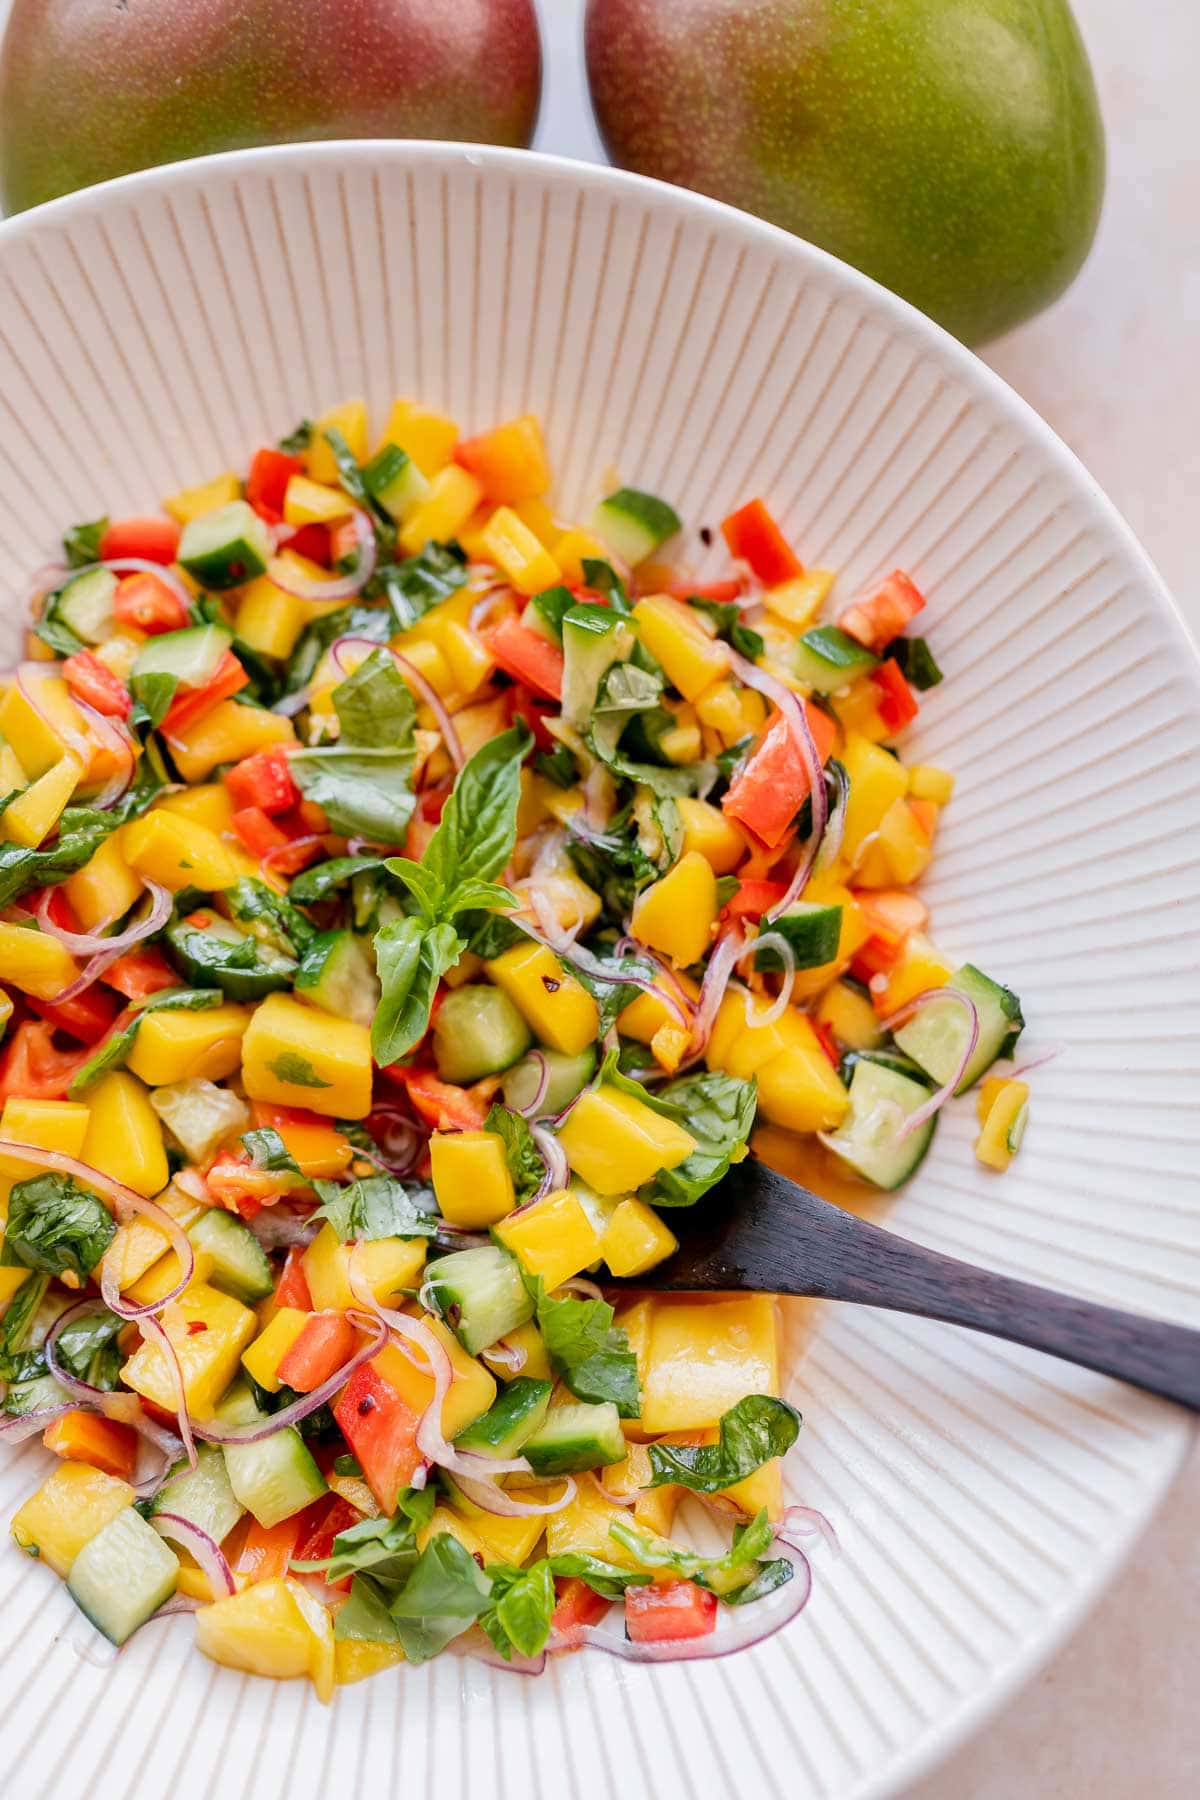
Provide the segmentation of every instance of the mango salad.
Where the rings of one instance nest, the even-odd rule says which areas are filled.
[[[898,1187],[926,1155],[944,1102],[978,1084],[979,1160],[1002,1170],[1019,1149],[1029,1085],[998,1070],[1023,1026],[1013,993],[935,947],[919,892],[954,778],[894,748],[942,673],[914,625],[926,600],[904,572],[835,605],[833,571],[804,566],[760,499],[724,518],[725,573],[691,577],[670,503],[631,486],[607,494],[583,524],[558,517],[539,422],[523,416],[474,438],[423,405],[398,400],[373,449],[364,406],[352,401],[163,505],[163,515],[76,524],[36,583],[25,653],[0,691],[0,1439],[40,1436],[54,1463],[10,1529],[116,1645],[163,1613],[191,1611],[200,1649],[231,1668],[334,1687],[450,1649],[526,1670],[584,1644],[640,1661],[715,1655],[777,1631],[803,1606],[820,1515],[785,1504],[781,1466],[801,1423],[783,1396],[777,1303],[768,1295],[684,1296],[651,1292],[687,1209],[753,1151],[805,1176]]]

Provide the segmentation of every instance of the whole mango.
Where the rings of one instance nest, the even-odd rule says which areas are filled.
[[[822,246],[901,294],[970,344],[988,339],[1040,310],[1067,286],[1088,253],[1098,221],[1104,185],[1104,133],[1088,59],[1066,0],[589,0],[585,25],[588,74],[598,122],[610,154],[620,165],[733,203]]]
[[[534,0],[14,0],[0,58],[0,199],[13,212],[101,180],[157,164],[251,145],[330,138],[405,137],[527,145],[533,133],[540,99],[541,49]]]

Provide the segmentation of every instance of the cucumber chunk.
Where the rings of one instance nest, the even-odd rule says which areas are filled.
[[[505,1104],[512,1110],[524,1113],[532,1104],[542,1082],[544,1060],[546,1081],[545,1090],[535,1115],[539,1117],[553,1117],[563,1110],[579,1094],[595,1072],[596,1054],[594,1048],[589,1047],[577,1055],[546,1049],[523,1056],[504,1076],[502,1090]]]
[[[793,653],[793,675],[817,692],[825,694],[837,692],[878,665],[878,658],[837,627],[826,624],[809,630],[798,640]]]
[[[362,479],[368,492],[382,510],[396,523],[402,525],[428,494],[429,482],[415,463],[399,446],[390,443],[383,446],[363,468]]]
[[[96,568],[79,573],[54,594],[46,604],[45,623],[56,622],[65,626],[86,645],[97,645],[106,641],[114,631],[113,604],[118,578],[110,569]]]
[[[506,1386],[489,1411],[463,1431],[455,1441],[456,1447],[500,1458],[517,1456],[525,1443],[542,1425],[547,1415],[552,1389],[550,1381],[519,1377]]]
[[[264,573],[272,554],[270,531],[266,524],[246,501],[238,499],[204,514],[185,525],[179,544],[178,561],[203,587],[219,590],[241,585]]]
[[[233,1493],[222,1453],[218,1446],[202,1443],[197,1446],[197,1467],[192,1471],[185,1461],[176,1466],[157,1493],[151,1505],[151,1519],[162,1512],[187,1519],[219,1544],[243,1515],[245,1509]]]
[[[979,1023],[977,1045],[954,1092],[965,1093],[999,1057],[1014,1048],[1024,1024],[1018,997],[993,981],[969,963],[952,975],[947,987],[966,995],[976,1006]],[[894,1034],[896,1044],[940,1085],[950,1080],[960,1063],[969,1037],[969,1019],[965,1009],[950,1000],[928,1003]]]
[[[211,1285],[250,1305],[269,1296],[274,1290],[274,1276],[265,1251],[244,1223],[218,1206],[208,1210],[188,1228],[187,1234],[196,1248],[205,1250],[213,1259],[213,1269],[208,1278]]]
[[[763,929],[779,933],[792,949],[796,971],[820,967],[832,962],[837,958],[841,932],[842,906],[797,901],[787,913],[764,925]],[[755,958],[755,967],[759,970],[782,970],[782,959],[776,950],[769,948],[758,952]]]
[[[841,1160],[877,1187],[888,1190],[898,1187],[911,1177],[923,1159],[935,1134],[936,1116],[901,1141],[898,1134],[906,1118],[929,1098],[930,1088],[890,1063],[863,1056],[855,1060],[849,1088],[850,1110],[836,1132],[822,1139]]]
[[[205,927],[177,919],[165,933],[171,953],[192,986],[202,987],[216,986],[232,1001],[250,1001],[289,987],[297,972],[296,960],[222,919],[214,917]]]
[[[590,528],[606,545],[628,564],[637,565],[681,529],[681,521],[671,506],[660,498],[637,489],[626,487],[616,491],[597,506],[590,521]]]
[[[564,663],[562,698],[562,713],[565,720],[578,729],[586,729],[590,721],[601,679],[614,663],[628,661],[636,645],[636,634],[627,619],[598,604],[587,603],[575,606],[564,614],[561,623]]]
[[[255,1443],[223,1446],[223,1456],[230,1485],[237,1502],[252,1514],[259,1524],[268,1528],[295,1514],[327,1491],[326,1483],[297,1428],[288,1426]],[[259,1411],[246,1383],[238,1380],[223,1399],[217,1413],[218,1420],[227,1427],[246,1425],[269,1416]]]
[[[627,1449],[617,1408],[612,1402],[593,1404],[581,1402],[562,1406],[549,1413],[541,1428],[523,1444],[522,1451],[535,1473],[542,1476],[556,1476],[614,1464],[625,1459]]]
[[[131,669],[130,684],[135,693],[145,677],[163,675],[173,676],[181,686],[190,689],[201,689],[212,680],[223,657],[232,644],[232,634],[221,626],[209,624],[161,634],[150,638],[140,651]]]
[[[524,623],[554,644],[562,645],[562,622],[565,614],[575,606],[576,600],[570,589],[560,584],[532,596],[524,617]]]
[[[372,955],[364,941],[349,930],[332,930],[319,933],[305,951],[295,975],[296,994],[339,1018],[347,1018],[369,1028],[372,1024],[381,993]]]
[[[435,1061],[441,1078],[461,1086],[509,1068],[529,1047],[533,1039],[527,1024],[511,998],[500,989],[486,984],[470,984],[447,993],[439,1009],[433,1028]]]
[[[526,1289],[516,1259],[499,1246],[487,1245],[453,1253],[426,1265],[426,1278],[431,1295],[466,1351],[474,1355],[532,1318],[535,1306]]]
[[[115,1644],[122,1645],[176,1590],[180,1562],[155,1531],[131,1505],[116,1515],[75,1557],[66,1585],[77,1605],[97,1628]]]

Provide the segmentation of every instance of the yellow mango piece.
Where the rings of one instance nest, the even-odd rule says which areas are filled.
[[[107,1073],[87,1091],[90,1116],[83,1152],[83,1160],[103,1170],[148,1199],[167,1186],[169,1174],[160,1121],[150,1103],[146,1090],[136,1077],[126,1069]]]
[[[584,577],[582,565],[584,559],[610,561],[611,552],[593,535],[579,527],[570,527],[557,537],[552,546],[555,559],[560,567],[562,580],[572,585],[582,584]]]
[[[433,1538],[441,1534],[447,1534],[453,1537],[474,1557],[484,1558],[484,1544],[471,1523],[447,1506],[437,1505],[426,1526],[421,1527],[417,1533],[417,1546],[423,1550]]]
[[[1007,1168],[1020,1147],[1028,1117],[1029,1085],[1022,1080],[991,1078],[984,1088],[990,1091],[990,1103],[982,1120],[982,1129],[975,1147],[977,1159],[986,1166],[1001,1171]],[[979,1105],[982,1117],[984,1097],[981,1092]]]
[[[175,1250],[170,1250],[125,1291],[127,1298],[138,1305],[159,1301],[178,1287],[183,1272],[179,1258]],[[192,1282],[206,1282],[213,1271],[214,1261],[209,1252],[197,1250],[193,1253]]]
[[[210,482],[181,491],[163,501],[163,508],[181,526],[241,497],[241,482],[235,472],[227,471]]]
[[[515,1372],[509,1359],[494,1358],[489,1348],[480,1352],[481,1359],[492,1371],[503,1379],[512,1379],[516,1372],[529,1379],[552,1380],[553,1375],[542,1335],[532,1320],[504,1334],[504,1346],[523,1354],[524,1359],[519,1370]]]
[[[575,1192],[568,1188],[552,1192],[535,1202],[522,1208],[518,1214],[496,1226],[494,1235],[516,1256],[528,1274],[542,1277],[548,1290],[552,1290],[596,1261],[600,1254],[600,1234]]]
[[[703,743],[699,726],[695,723],[681,723],[663,732],[658,741],[658,748],[670,763],[681,766],[698,761],[702,753]]]
[[[237,1300],[200,1281],[165,1308],[160,1318],[181,1372],[189,1413],[200,1420],[211,1418],[220,1399],[238,1371],[241,1354],[256,1332],[257,1322],[254,1312]],[[144,1340],[121,1368],[124,1383],[167,1413],[174,1413],[178,1402],[171,1365],[156,1341]],[[195,1323],[205,1328],[194,1332],[189,1327]]]
[[[289,478],[284,498],[284,520],[288,525],[301,526],[311,523],[332,523],[347,517],[353,509],[353,503],[342,488],[317,482],[304,475],[294,474]]]
[[[332,408],[314,421],[310,441],[302,455],[308,475],[315,482],[333,486],[339,483],[339,469],[332,449],[324,434],[333,428],[340,432],[356,461],[360,464],[366,460],[368,451],[368,422],[366,404],[359,398]]]
[[[69,753],[21,792],[0,817],[3,834],[9,841],[27,848],[36,848],[51,832],[74,792],[81,774],[81,764]]]
[[[258,1386],[272,1393],[277,1392],[281,1384],[278,1374],[279,1365],[304,1330],[311,1315],[297,1308],[282,1306],[275,1311],[269,1322],[242,1353],[242,1365]]]
[[[609,1534],[609,1526],[614,1523],[629,1524],[629,1510],[605,1499],[593,1482],[580,1480],[575,1497],[557,1512],[546,1517],[546,1549],[549,1556],[557,1556],[572,1553],[589,1554],[620,1567],[634,1568],[638,1566],[634,1554]]]
[[[932,837],[904,798],[893,802],[878,826],[877,848],[887,872],[887,879],[878,883],[867,880],[865,858],[857,879],[860,885],[905,886],[917,882],[931,863],[933,851]]]
[[[217,1007],[195,1012],[156,1009],[148,1012],[141,1022],[126,1066],[150,1087],[157,1087],[192,1078],[219,1081],[236,1071],[242,1059],[242,1041],[251,1017],[250,1007],[225,1002]]]
[[[142,881],[129,867],[124,858],[121,833],[116,831],[104,840],[87,863],[63,884],[66,897],[83,930],[92,931],[112,920],[120,918],[132,908],[143,890]]]
[[[766,609],[785,624],[798,629],[807,628],[825,603],[836,579],[836,572],[826,569],[813,568],[805,570],[804,574],[766,589],[762,597]]]
[[[651,1044],[660,1029],[678,1026],[679,1020],[675,1011],[656,996],[660,992],[677,1002],[676,987],[680,988],[689,999],[695,1001],[699,993],[699,984],[686,974],[680,972],[673,980],[665,975],[657,976],[654,983],[655,993],[642,991],[618,1015],[618,1025],[621,1034],[642,1043]]]
[[[20,1547],[47,1564],[60,1577],[66,1578],[77,1555],[106,1525],[136,1499],[131,1485],[81,1462],[62,1461],[53,1470],[39,1488],[18,1510],[11,1523],[11,1534]]]
[[[458,425],[447,417],[408,400],[397,399],[393,404],[379,447],[391,443],[405,451],[425,476],[433,477],[449,463],[459,435]]]
[[[373,1676],[388,1668],[396,1666],[405,1660],[404,1648],[397,1642],[376,1642],[347,1638],[335,1639],[335,1671],[337,1685],[349,1685]]]
[[[57,939],[30,927],[0,922],[0,981],[42,1000],[51,1000],[76,979],[80,971],[67,950]]]
[[[210,1659],[226,1667],[275,1679],[292,1679],[311,1676],[321,1647],[309,1621],[309,1609],[301,1605],[298,1597],[306,1592],[296,1583],[279,1577],[251,1584],[238,1593],[201,1608],[194,1615],[197,1647]],[[330,1687],[336,1660],[331,1620],[327,1614]]]
[[[595,1473],[605,1493],[617,1497],[637,1494],[637,1499],[626,1515],[639,1527],[664,1536],[670,1533],[682,1490],[673,1484],[651,1488],[652,1470],[647,1446],[639,1442],[629,1442],[625,1461]]]
[[[91,1105],[61,1100],[45,1100],[11,1096],[5,1101],[0,1120],[0,1138],[50,1150],[56,1150],[73,1157],[81,1156],[87,1134]],[[27,1165],[18,1165],[15,1158],[2,1158],[0,1162],[0,1173],[18,1178],[35,1172]]]
[[[545,501],[539,497],[530,497],[512,503],[514,512],[550,551],[555,552],[557,543],[563,537],[563,530],[554,517]],[[550,478],[548,468],[545,481],[548,487]]]
[[[711,683],[727,673],[730,666],[730,652],[726,643],[709,635],[695,610],[682,601],[660,593],[637,601],[632,613],[642,641],[661,664],[669,680],[688,701],[695,701]]]
[[[153,1221],[135,1217],[118,1226],[104,1257],[104,1268],[123,1293],[143,1275],[165,1257],[169,1247],[166,1236]],[[207,1209],[176,1186],[172,1186],[158,1198],[156,1204],[185,1230]]]
[[[827,1131],[836,1128],[849,1109],[849,1095],[821,1047],[806,1016],[797,1014],[796,1018],[804,1027],[805,1042],[786,1049],[756,1071],[759,1113],[770,1122],[794,1131]]]
[[[473,694],[493,673],[495,666],[494,660],[481,638],[466,625],[449,620],[442,634],[442,650],[453,676],[455,689],[464,695]]]
[[[370,1109],[372,1073],[370,1034],[366,1027],[304,1005],[287,994],[272,993],[256,1007],[242,1046],[243,1080],[247,1094],[253,1099],[307,1108],[329,1116],[350,1119],[364,1118]]]
[[[907,787],[907,776],[901,764],[892,756],[856,732],[848,731],[841,759],[849,779],[849,787],[842,852],[852,863],[857,860],[869,836],[877,831],[884,816],[893,802],[904,797]]]
[[[507,993],[542,1044],[567,1054],[576,1055],[595,1042],[598,1034],[599,1014],[594,998],[572,977],[554,953],[543,946],[531,942],[527,945],[517,945],[486,964],[488,977]]]
[[[877,1048],[884,1038],[875,1010],[869,999],[859,991],[840,981],[835,981],[825,992],[816,1010],[816,1020],[845,1048],[863,1051]]]
[[[833,705],[845,733],[852,733],[873,744],[880,744],[892,734],[880,711],[880,690],[868,675],[861,676],[834,697]]]
[[[220,763],[235,762],[276,744],[290,744],[296,742],[292,721],[262,708],[240,705],[234,699],[221,702],[194,724],[174,735],[171,740],[172,755],[182,778],[190,783],[203,782]]]
[[[36,709],[28,702],[15,683],[9,684],[0,698],[0,734],[9,745],[17,746],[20,763],[28,778],[33,782],[54,767],[83,740],[88,740],[90,734],[71,697],[64,678],[52,676],[39,680]]]
[[[616,1324],[624,1330],[638,1366],[639,1386],[644,1386],[649,1357],[654,1300],[643,1299],[621,1307],[616,1314]],[[627,1421],[625,1429],[630,1429]]]
[[[494,1132],[467,1130],[450,1133],[433,1132],[429,1143],[434,1191],[442,1216],[451,1222],[475,1230],[497,1223],[516,1208],[516,1196],[503,1142]]]
[[[427,494],[405,522],[399,538],[401,548],[408,555],[417,554],[430,539],[442,542],[454,537],[470,518],[483,498],[482,483],[455,463],[447,463],[433,475]]]
[[[644,1273],[678,1249],[678,1241],[655,1210],[635,1196],[621,1202],[610,1217],[601,1238],[600,1254],[615,1277],[631,1277]]]
[[[690,796],[681,796],[677,801],[683,828],[683,847],[685,854],[698,854],[704,857],[718,876],[732,872],[746,853],[746,840],[735,824],[726,817],[719,807]]]
[[[500,506],[493,514],[479,538],[484,555],[496,565],[519,592],[532,595],[558,583],[562,577],[559,564],[534,533],[509,506]]]
[[[654,1303],[640,1424],[648,1434],[717,1426],[722,1415],[750,1393],[778,1393],[778,1333],[777,1304],[772,1296],[754,1294],[721,1301],[661,1300]]]
[[[449,1511],[465,1522],[476,1539],[485,1565],[498,1561],[517,1566],[523,1565],[543,1535],[544,1517],[507,1517],[491,1514],[475,1506],[455,1489],[450,1496]],[[554,1490],[549,1486],[521,1490],[521,1500],[537,1504],[544,1503],[554,1498]]]
[[[702,853],[694,850],[686,852],[668,873],[640,892],[633,906],[631,932],[641,942],[662,953],[683,968],[700,961],[707,952],[720,906],[713,867]]]
[[[872,995],[876,995],[876,982],[880,982],[878,997],[881,1018],[897,1011],[920,992],[947,985],[956,968],[936,948],[924,934],[914,931],[904,944],[899,960],[885,976],[872,978]]]
[[[716,731],[724,747],[732,746],[748,735],[756,735],[765,723],[767,712],[766,702],[755,690],[739,688],[728,680],[715,681],[695,701],[696,710],[702,724]]]
[[[311,1640],[308,1671],[317,1699],[325,1705],[332,1701],[336,1687],[336,1644],[332,1614],[315,1594],[297,1580],[289,1580],[289,1585],[296,1607],[309,1629]]]
[[[353,1149],[347,1137],[328,1124],[301,1120],[281,1123],[276,1128],[305,1179],[334,1178],[344,1174],[353,1160]]]
[[[452,1382],[442,1406],[441,1428],[444,1435],[452,1440],[489,1409],[496,1396],[497,1383],[488,1370],[465,1351],[443,1321],[423,1316],[422,1321],[434,1335],[448,1355],[452,1370]],[[434,1391],[433,1375],[416,1366],[395,1344],[385,1347],[372,1361],[372,1365],[401,1395],[413,1411],[421,1414],[430,1404]]]
[[[455,692],[455,677],[450,663],[440,646],[431,640],[423,639],[410,642],[402,639],[398,646],[405,659],[434,689],[443,699]],[[435,722],[414,684],[410,679],[408,684],[418,702],[418,716],[424,726]]]
[[[5,794],[26,787],[28,779],[24,768],[11,745],[0,741],[0,794]]]
[[[237,611],[237,635],[260,654],[280,660],[289,656],[306,625],[345,604],[344,600],[306,600],[290,593],[273,579],[271,573],[264,573],[243,587]],[[311,581],[331,580],[330,571],[285,546],[274,560],[272,567],[279,566],[280,573],[287,568]]]
[[[908,793],[912,799],[931,801],[939,805],[947,805],[953,796],[955,779],[953,774],[931,765],[912,765],[908,771]]]
[[[157,808],[122,828],[122,851],[129,866],[142,877],[176,891],[194,887],[211,893],[233,885],[239,874],[227,847],[211,829],[194,819]]]
[[[663,1170],[675,1169],[696,1148],[696,1139],[672,1120],[662,1116],[637,1098],[606,1084],[582,1095],[558,1132],[559,1140],[573,1170],[601,1195],[624,1195],[634,1191]]]
[[[228,790],[220,781],[188,787],[157,802],[154,810],[162,810],[201,825],[218,836],[231,831],[234,806]]]
[[[426,1257],[426,1239],[385,1238],[364,1243],[353,1254],[355,1271],[380,1303],[395,1305],[402,1294],[420,1286]],[[303,1254],[302,1262],[313,1305],[319,1311],[344,1311],[359,1304],[350,1283],[351,1244],[343,1244],[327,1221]]]

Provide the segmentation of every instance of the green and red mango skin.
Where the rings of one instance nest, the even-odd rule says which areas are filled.
[[[585,30],[589,81],[602,138],[617,164],[738,205],[830,250],[913,302],[969,344],[983,342],[1039,311],[1066,287],[1085,259],[1098,223],[1104,184],[1103,129],[1088,59],[1065,0],[589,0]]]
[[[135,169],[250,145],[329,138],[402,137],[528,145],[541,99],[541,50],[534,0],[14,0],[0,60],[0,199],[11,212]]]

